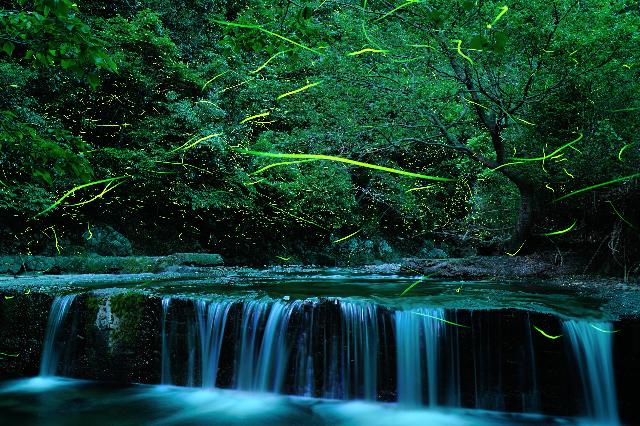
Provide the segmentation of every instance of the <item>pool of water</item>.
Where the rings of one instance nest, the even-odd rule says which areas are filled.
[[[553,314],[565,317],[597,318],[606,319],[607,313],[603,308],[603,298],[596,288],[565,286],[543,281],[476,280],[472,281],[446,280],[388,273],[377,273],[367,269],[341,268],[283,268],[260,270],[245,268],[226,268],[221,270],[155,274],[120,275],[43,276],[0,280],[4,288],[32,288],[74,292],[91,291],[97,292],[136,291],[150,295],[211,300],[256,299],[266,298],[290,300],[304,300],[324,298],[332,298],[378,304],[394,309],[409,309],[426,306],[436,308],[459,309],[490,309],[513,308]],[[411,284],[415,284],[408,293],[402,294]]]
[[[354,425],[380,426],[425,425],[434,426],[531,425],[583,425],[581,419],[557,418],[533,414],[515,414],[481,410],[455,409],[406,409],[396,404],[355,401],[350,402],[322,399],[316,399],[215,389],[208,390],[167,386],[129,385],[121,386],[53,377],[25,379],[0,384],[0,423],[8,425],[120,425],[306,425]]]

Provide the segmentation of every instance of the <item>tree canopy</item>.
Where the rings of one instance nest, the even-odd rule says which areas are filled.
[[[166,0],[114,1],[0,1],[0,205],[2,249],[15,252],[52,251],[54,233],[68,253],[80,250],[82,235],[94,225],[111,225],[128,237],[139,252],[161,253],[179,250],[204,250],[257,261],[272,261],[276,255],[322,253],[326,261],[338,260],[345,237],[387,241],[398,251],[411,256],[431,243],[463,255],[467,247],[485,253],[521,254],[539,250],[582,250],[590,256],[608,256],[611,264],[628,270],[638,261],[640,218],[640,141],[637,130],[640,119],[640,8],[637,2],[619,0],[493,1],[259,1],[191,0],[178,4]]]

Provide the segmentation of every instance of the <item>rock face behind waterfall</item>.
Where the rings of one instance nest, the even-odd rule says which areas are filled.
[[[183,386],[232,388],[329,398],[395,401],[407,406],[456,406],[519,412],[539,412],[557,415],[590,415],[596,419],[603,411],[587,411],[590,376],[578,367],[589,362],[580,348],[588,344],[604,350],[600,359],[606,360],[607,352],[616,366],[615,378],[610,370],[604,377],[616,388],[604,392],[615,400],[617,394],[621,420],[639,418],[634,386],[640,380],[639,357],[640,321],[634,320],[619,321],[610,330],[620,330],[608,336],[612,350],[599,343],[602,338],[590,323],[570,327],[555,316],[510,309],[477,311],[415,308],[402,310],[367,303],[336,300],[207,300],[151,297],[133,292],[78,294],[58,327],[58,356],[55,372],[73,377],[127,383],[163,383]],[[53,297],[35,293],[29,296],[0,301],[0,333],[4,352],[19,354],[0,363],[0,379],[38,374]],[[549,339],[532,330],[531,323],[544,330],[579,336],[576,344]],[[606,331],[606,323],[592,323]],[[459,327],[441,320],[465,326]]]

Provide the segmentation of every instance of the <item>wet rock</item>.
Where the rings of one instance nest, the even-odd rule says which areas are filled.
[[[576,274],[580,272],[579,264],[569,262],[557,266],[553,261],[537,256],[474,256],[466,258],[437,259],[427,258],[413,258],[405,259],[403,263],[403,269],[410,271],[417,271],[424,275],[431,274],[437,277],[448,278],[468,279],[501,277],[502,278],[551,278],[560,275]]]
[[[86,242],[86,246],[89,252],[103,256],[128,256],[132,254],[132,247],[130,241],[124,236],[110,226],[104,225],[106,226],[95,226],[89,230],[87,230],[83,236]]]
[[[386,240],[382,240],[378,242],[377,247],[377,252],[379,259],[384,260],[382,261],[387,261],[391,260],[394,256],[394,251],[393,249]]]
[[[162,264],[173,266],[182,266],[205,267],[211,267],[223,265],[223,258],[219,254],[199,253],[177,253],[166,257],[162,260]]]

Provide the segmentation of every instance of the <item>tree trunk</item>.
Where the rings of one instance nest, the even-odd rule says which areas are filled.
[[[519,250],[530,237],[534,221],[534,214],[535,192],[533,186],[527,182],[520,180],[515,181],[512,179],[518,188],[520,201],[518,215],[511,239],[507,246],[508,251],[512,254]]]

